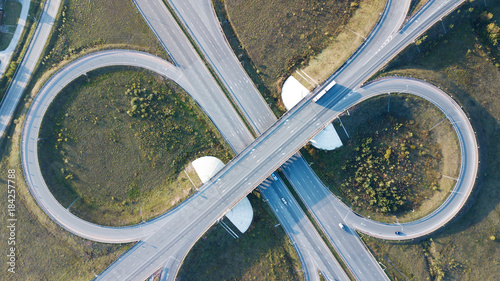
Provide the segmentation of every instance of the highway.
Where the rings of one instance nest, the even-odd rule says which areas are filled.
[[[23,147],[34,147],[23,149],[22,158],[27,181],[35,198],[44,211],[53,219],[65,228],[75,234],[95,241],[117,243],[130,242],[140,240],[146,241],[139,244],[144,248],[148,240],[143,240],[157,230],[169,220],[169,216],[163,216],[143,224],[120,228],[105,227],[89,223],[74,216],[56,201],[43,180],[37,159],[37,153],[36,149],[38,136],[38,131],[44,114],[53,99],[61,89],[73,80],[82,75],[95,69],[115,65],[127,65],[145,68],[160,74],[176,82],[189,93],[194,93],[193,98],[206,108],[205,100],[212,101],[201,94],[192,88],[192,82],[180,67],[176,67],[156,57],[139,52],[123,50],[114,50],[92,54],[79,59],[63,68],[46,83],[34,101],[27,116],[23,134]],[[311,266],[304,266],[306,276],[311,275],[310,280],[317,280],[317,269],[321,270],[326,276],[340,276],[344,274],[333,257],[328,262],[328,250],[310,222],[301,222],[300,231],[289,232],[296,242],[294,246],[298,249],[309,249],[309,253],[303,255],[305,259],[304,263]],[[188,245],[176,245],[184,251],[179,258],[182,259],[197,238],[196,236]],[[211,119],[218,120],[231,114],[213,114],[215,107],[212,105]],[[281,220],[283,224],[292,229],[299,222],[293,221],[287,224],[287,217]],[[288,218],[298,218],[302,216],[285,211],[281,211],[280,216],[288,215]],[[134,247],[128,254],[129,258],[138,257]],[[311,252],[313,248],[322,249],[322,253]],[[308,233],[310,239],[312,236],[315,240],[310,241],[302,233]],[[325,256],[324,262],[318,257]],[[180,259],[170,259],[175,262]],[[295,203],[290,200],[290,205]],[[283,185],[282,189],[287,190]]]
[[[188,92],[212,120],[215,125],[223,137],[236,153],[242,151],[249,143],[253,141],[253,137],[248,130],[235,110],[211,75],[191,44],[175,21],[173,17],[161,0],[150,1],[142,0],[133,0],[134,3],[146,22],[170,56],[174,63],[190,81],[192,86],[193,92]]]
[[[347,213],[354,217],[349,208],[338,208],[339,201],[323,184],[306,162],[298,153],[289,159],[282,167],[283,172],[310,212],[331,243],[333,245],[352,273],[359,280],[387,280],[387,276],[376,260],[365,246],[357,234],[344,219]],[[339,223],[345,224],[346,228],[341,230]]]
[[[198,46],[207,60],[215,71],[219,78],[229,90],[236,103],[245,114],[247,120],[258,134],[264,131],[276,121],[276,117],[267,106],[232,51],[224,35],[213,8],[210,0],[168,0],[172,8]],[[340,231],[338,226],[343,216],[335,209],[333,204],[323,204],[323,209],[328,209],[330,216],[315,216],[317,222],[323,229],[331,243],[343,259],[354,276],[361,280],[387,280],[387,276],[375,259],[366,248],[355,232]],[[397,32],[405,20],[411,1],[388,1],[379,21],[367,40],[368,46],[382,42]],[[281,166],[293,186],[299,185],[300,181],[296,182],[296,178],[299,174],[302,178],[315,178],[317,181],[310,181],[308,185],[300,185],[306,188],[296,190],[301,197],[309,196],[310,193],[315,193],[317,189],[322,189],[323,193],[329,193],[311,169],[305,169],[297,163],[306,163],[299,154],[292,165]],[[309,210],[313,213],[318,209],[306,204]]]
[[[149,257],[144,263],[148,267],[161,266],[161,260],[173,265],[168,272],[176,272],[174,265],[179,263],[171,260],[172,254],[183,256],[189,249],[176,247],[182,244],[191,246],[194,241],[232,206],[247,194],[290,157],[305,143],[326,124],[332,120],[345,109],[364,99],[363,92],[355,87],[366,79],[434,22],[454,8],[460,1],[430,1],[428,5],[433,6],[416,15],[422,17],[421,21],[413,20],[398,33],[389,37],[374,49],[362,48],[343,68],[344,72],[337,72],[335,79],[339,84],[317,103],[312,103],[309,98],[301,102],[235,158],[215,177],[202,187],[202,192],[195,195],[177,208],[155,220],[160,228],[133,249],[125,259],[136,254]],[[475,169],[469,166],[471,159],[462,157],[463,180],[470,180],[470,171]],[[368,54],[370,66],[360,64],[367,59],[364,54]],[[132,272],[127,278],[139,277],[138,272]],[[357,79],[351,83],[348,78],[348,73]],[[424,227],[420,233],[434,230]],[[115,263],[110,269],[118,268],[121,264]],[[36,151],[36,136],[32,142]],[[433,214],[436,218],[443,212]],[[51,218],[58,219],[58,213]],[[166,240],[166,233],[171,238]],[[421,222],[429,223],[429,219]],[[29,152],[30,146],[25,148]],[[412,237],[408,234],[407,239]],[[181,68],[184,74],[185,69]]]
[[[15,110],[37,64],[43,51],[50,33],[61,2],[61,0],[47,0],[44,7],[31,41],[23,58],[19,65],[2,101],[0,107],[0,139],[2,139],[11,120]]]
[[[255,131],[261,132],[277,120],[241,66],[227,43],[216,18],[210,2],[206,1],[202,3],[198,1],[196,7],[204,7],[195,13],[190,13],[191,17],[202,13],[206,13],[206,18],[211,19],[210,23],[211,31],[203,30],[201,34],[207,32],[211,34],[206,41],[217,48],[208,54],[221,54],[215,58],[205,56],[210,62],[219,62],[211,66],[216,65],[220,68],[214,68],[217,75],[229,91],[232,99],[244,114],[253,118],[249,123]],[[189,67],[197,61],[199,69],[203,63],[197,55],[192,51],[188,53],[182,53],[189,42],[183,35],[181,31],[160,1],[137,1],[134,2],[160,41],[180,68]],[[294,207],[298,210],[298,206],[288,206],[285,211],[276,214],[284,226],[288,226],[285,217],[285,213],[293,213]],[[308,280],[317,278],[317,268],[304,267],[304,274]],[[298,241],[305,241],[300,237],[302,232],[288,232],[291,240]],[[209,116],[218,128],[234,129],[234,127],[227,128],[219,124],[220,116]],[[321,239],[317,239],[314,243],[324,248],[322,252],[328,249]],[[303,245],[295,245],[300,257],[306,256],[299,252],[307,247]],[[287,192],[285,185],[275,185],[274,189],[279,189],[283,192]],[[227,99],[220,91],[213,91],[220,95],[212,99]],[[307,232],[315,232],[311,224],[308,224]],[[272,198],[268,204],[279,204],[281,200],[274,202]],[[325,275],[335,275],[335,272],[324,272]],[[229,137],[225,139],[231,144],[234,140]],[[168,26],[169,30],[163,30],[162,26]],[[240,131],[247,130],[242,124]],[[224,63],[227,69],[223,68],[220,63]],[[161,24],[156,20],[161,18]],[[292,220],[289,224],[296,224]],[[177,6],[172,6],[175,11]],[[176,58],[181,57],[182,61]],[[248,140],[247,145],[252,141]],[[232,119],[237,118],[233,115]],[[206,26],[200,22],[200,25]]]
[[[222,82],[241,111],[248,122],[257,133],[259,135],[272,125],[277,119],[241,65],[239,61],[233,52],[222,30],[213,8],[211,0],[168,0],[168,2],[188,31],[218,77]]]
[[[302,269],[304,273],[305,280],[320,280],[317,272],[320,271],[327,280],[350,280],[344,272],[331,252],[308,218],[281,179],[278,176],[278,181],[269,178],[260,185],[259,189],[264,197],[279,220],[281,225],[290,238],[302,263]]]

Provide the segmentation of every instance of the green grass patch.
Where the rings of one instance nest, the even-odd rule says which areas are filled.
[[[436,107],[423,99],[408,95],[393,95],[373,98],[351,109],[349,116],[340,117],[351,139],[344,138],[344,146],[332,151],[320,151],[308,145],[303,151],[309,161],[314,163],[313,168],[334,193],[339,194],[360,214],[384,221],[394,222],[394,215],[416,217],[415,211],[421,216],[429,213],[439,206],[453,186],[450,180],[442,180],[445,168],[449,177],[457,177],[460,162],[458,142],[451,124],[444,122],[438,123],[445,117]],[[442,154],[442,147],[450,151]],[[338,132],[344,133],[343,128],[337,128]],[[420,210],[421,206],[425,206],[425,210]]]
[[[184,261],[178,275],[178,280],[194,280],[198,281],[207,280],[303,280],[299,259],[290,241],[281,227],[275,227],[278,222],[267,205],[255,195],[248,195],[255,213],[252,224],[247,232],[241,234],[239,239],[235,239],[221,226],[217,224],[210,228],[194,246]],[[224,219],[227,224],[231,225],[228,220]]]
[[[21,167],[19,150],[23,118],[18,118],[13,127],[7,134],[2,147],[2,156],[0,162],[0,169],[5,172],[0,173],[0,184],[7,187],[7,170],[14,169],[15,173],[14,185],[16,192],[15,212],[16,226],[16,245],[10,245],[16,247],[16,267],[15,274],[7,272],[7,264],[3,265],[2,279],[14,278],[16,280],[89,280],[102,271],[116,259],[124,253],[131,245],[105,244],[92,242],[75,236],[64,230],[47,216],[39,207],[31,195],[23,177]],[[7,244],[7,238],[11,235],[5,227],[0,233],[0,238]],[[0,201],[0,207],[7,211],[8,203],[6,193]],[[9,212],[5,211],[0,213],[0,219],[7,222]]]
[[[397,268],[408,276],[412,275],[411,280],[496,280],[500,279],[498,268],[500,257],[498,238],[491,241],[490,236],[500,237],[500,191],[498,187],[500,182],[500,145],[498,141],[500,136],[500,72],[497,63],[499,58],[492,48],[484,32],[475,25],[482,12],[487,9],[497,20],[500,13],[500,4],[489,0],[486,8],[483,1],[476,1],[462,7],[443,20],[449,34],[444,35],[442,27],[439,23],[427,33],[426,41],[421,46],[421,54],[413,46],[404,51],[381,75],[404,75],[424,79],[436,85],[454,97],[469,115],[480,145],[481,161],[477,188],[463,215],[452,223],[443,231],[420,243],[401,245],[375,240],[367,243],[382,263],[387,258],[394,262]],[[391,277],[401,279],[400,275],[394,273]],[[406,256],[401,253],[414,253]]]
[[[185,173],[195,174],[187,165],[200,156],[214,155],[226,163],[231,157],[223,142],[208,120],[191,98],[172,83],[166,83],[161,77],[145,71],[122,70],[118,71],[96,71],[80,78],[65,88],[51,105],[42,124],[39,146],[40,154],[39,159],[47,183],[54,195],[65,207],[76,201],[69,209],[81,218],[104,225],[126,225],[150,219],[165,212],[193,193],[195,188]]]
[[[2,30],[0,33],[0,52],[6,49],[10,43],[13,36],[15,32],[20,14],[22,9],[22,4],[16,1],[11,0],[5,2],[4,5],[5,15],[3,21]]]

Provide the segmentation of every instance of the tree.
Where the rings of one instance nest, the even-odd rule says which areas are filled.
[[[493,22],[487,25],[486,29],[488,33],[489,38],[493,45],[496,46],[498,45],[498,40],[500,37],[500,27]]]

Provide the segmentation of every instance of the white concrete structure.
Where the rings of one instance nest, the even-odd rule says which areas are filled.
[[[310,143],[315,147],[319,149],[328,150],[334,150],[334,149],[342,146],[343,145],[341,140],[334,127],[330,122],[325,128],[312,139],[311,139]]]
[[[243,234],[250,226],[253,219],[253,209],[249,200],[246,196],[243,200],[242,200],[225,215],[238,229]]]
[[[301,83],[292,76],[291,76],[284,82],[282,90],[282,94],[281,92],[283,102],[287,110],[289,110],[295,106],[301,100],[310,93]],[[341,146],[342,146],[342,142],[335,129],[331,123],[330,123],[310,141],[313,146],[319,149],[326,150],[332,150]]]
[[[224,167],[224,163],[219,159],[215,157],[211,156],[206,156],[199,158],[192,162],[192,164],[198,176],[202,182],[203,183],[207,182],[209,179]]]
[[[246,196],[228,212],[226,216],[238,229],[243,234],[250,226],[253,219],[253,210],[250,202]],[[197,174],[202,182],[205,183],[213,176],[224,167],[223,162],[219,159],[215,157],[211,156],[204,156],[193,161],[192,164]]]

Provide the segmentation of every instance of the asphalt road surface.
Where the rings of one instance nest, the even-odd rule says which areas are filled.
[[[51,31],[52,27],[60,5],[61,0],[48,0],[45,4],[37,26],[26,52],[8,88],[0,107],[0,140],[4,135],[6,130],[12,118],[14,112],[24,91],[39,60]]]
[[[256,88],[230,47],[222,30],[213,8],[211,0],[168,0],[168,2],[186,28],[220,80],[228,90],[235,103],[243,113],[245,118],[259,135],[267,129],[277,120],[260,93]]]
[[[241,152],[248,144],[252,142],[253,137],[247,129],[241,119],[216,82],[196,52],[191,44],[175,21],[173,17],[162,1],[156,0],[151,1],[143,0],[132,0],[141,14],[162,45],[166,49],[174,63],[189,80],[194,91],[190,93],[195,100],[211,119],[228,143],[236,153]]]

